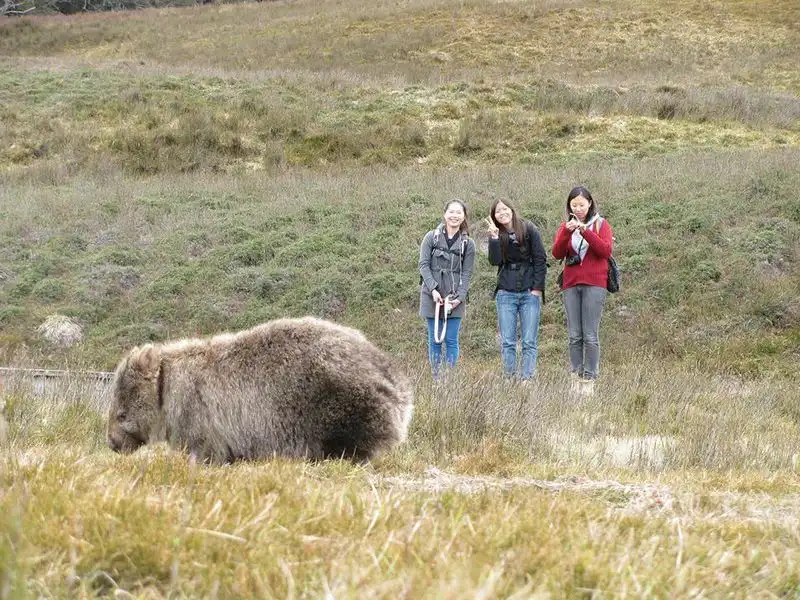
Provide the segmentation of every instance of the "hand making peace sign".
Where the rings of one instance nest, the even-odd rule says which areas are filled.
[[[488,233],[489,237],[496,239],[499,234],[499,230],[490,217],[487,217],[485,220],[487,224]]]

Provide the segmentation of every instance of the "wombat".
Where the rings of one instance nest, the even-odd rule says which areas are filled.
[[[313,317],[274,320],[241,332],[202,339],[190,339],[135,348],[118,364],[113,385],[113,397],[109,411],[107,440],[115,452],[130,453],[145,444],[162,441],[188,452],[199,461],[220,464],[241,460],[268,459],[276,456],[315,459],[334,457],[365,461],[405,440],[413,409],[413,393],[410,382],[392,363],[389,357],[368,341],[359,331]]]

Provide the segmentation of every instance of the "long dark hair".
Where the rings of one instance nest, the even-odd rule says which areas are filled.
[[[466,204],[462,200],[458,199],[454,199],[446,202],[443,213],[446,213],[449,207],[453,204],[457,204],[461,206],[464,214],[464,221],[460,224],[459,230],[461,233],[468,234],[469,232],[468,217],[468,209]]]
[[[507,259],[507,255],[509,242],[509,234],[507,229],[496,220],[495,213],[498,204],[502,203],[510,209],[512,214],[512,218],[511,227],[515,233],[517,242],[521,248],[524,248],[526,243],[525,228],[525,221],[517,216],[516,210],[508,201],[501,199],[495,199],[490,208],[490,218],[499,231],[499,235],[504,263]]]
[[[565,217],[568,221],[572,212],[570,204],[571,200],[579,196],[581,196],[587,200],[590,204],[584,223],[587,222],[597,214],[598,210],[597,204],[588,189],[582,186],[577,186],[570,191],[567,198],[565,212]]]

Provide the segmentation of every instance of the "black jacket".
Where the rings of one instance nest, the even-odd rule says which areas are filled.
[[[516,240],[508,242],[507,257],[503,258],[502,243],[500,239],[489,239],[488,253],[490,264],[498,266],[498,273],[496,290],[503,290],[515,292],[537,290],[544,292],[547,267],[547,256],[538,230],[530,221],[524,221],[525,235],[525,243],[522,248]]]

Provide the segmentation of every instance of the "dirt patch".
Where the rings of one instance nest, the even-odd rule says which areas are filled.
[[[674,502],[672,494],[668,487],[652,484],[625,484],[608,480],[593,480],[576,476],[566,476],[551,480],[543,480],[523,477],[501,478],[486,476],[471,476],[446,473],[434,467],[429,467],[421,478],[413,478],[401,476],[386,477],[381,479],[382,483],[411,490],[437,493],[451,490],[467,494],[482,492],[488,490],[507,490],[519,487],[531,487],[556,493],[561,492],[592,493],[609,491],[628,501],[622,503],[622,508],[633,510],[671,510]]]
[[[534,488],[554,493],[571,492],[604,497],[619,511],[633,513],[649,512],[657,514],[684,525],[718,523],[734,521],[773,525],[795,531],[800,524],[800,493],[778,494],[726,491],[700,493],[690,490],[678,490],[662,485],[647,483],[633,483],[625,484],[610,480],[594,480],[578,476],[565,476],[550,480],[517,477],[507,478],[460,475],[445,472],[430,466],[421,477],[394,476],[378,478],[374,483],[409,490],[436,493],[451,491],[467,494],[480,493],[489,490],[508,490],[516,488]]]

